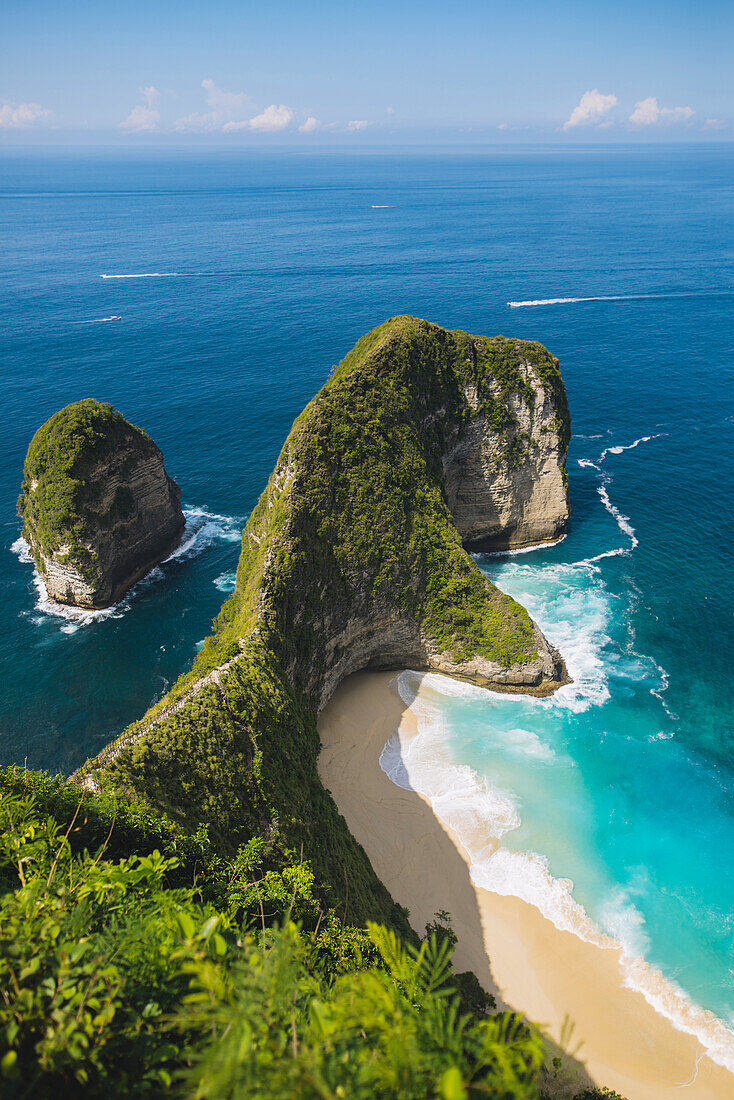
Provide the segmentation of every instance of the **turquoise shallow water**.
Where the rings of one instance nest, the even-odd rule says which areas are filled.
[[[409,312],[467,330],[540,339],[560,357],[575,426],[569,461],[573,514],[569,537],[555,548],[481,562],[494,581],[525,603],[566,657],[575,682],[549,702],[436,691],[431,717],[446,759],[460,768],[462,805],[490,830],[500,821],[508,850],[538,853],[534,878],[515,861],[485,869],[498,889],[533,881],[538,905],[566,907],[566,920],[579,918],[567,898],[725,1021],[734,1014],[734,719],[731,695],[734,444],[734,150],[706,146],[337,154],[137,152],[4,152],[0,161],[0,327],[3,351],[0,516],[3,538],[0,759],[69,771],[131,721],[187,667],[232,581],[238,553],[237,532],[266,481],[292,420],[359,335],[393,313]],[[188,545],[109,616],[82,622],[49,615],[16,548],[18,525],[14,512],[25,448],[35,428],[59,406],[89,394],[110,400],[157,439],[190,512]]]

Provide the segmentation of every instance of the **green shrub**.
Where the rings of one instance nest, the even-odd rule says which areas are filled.
[[[344,926],[332,912],[310,930],[292,919],[300,903],[313,901],[313,879],[307,866],[294,864],[280,876],[255,871],[262,852],[253,844],[228,871],[242,895],[234,906],[227,891],[219,905],[197,900],[197,889],[172,886],[181,864],[158,851],[111,860],[104,846],[94,853],[70,843],[85,801],[65,826],[39,812],[35,796],[5,788],[0,806],[0,1061],[4,1095],[44,1100],[70,1095],[93,1097],[206,1097],[261,1096],[270,1100],[301,1097],[479,1097],[489,1092],[513,1100],[536,1097],[542,1046],[538,1034],[512,1016],[490,1017],[463,1013],[451,964],[452,938],[433,934],[421,944],[404,946],[393,932],[373,923],[366,931]],[[25,781],[63,801],[47,780],[30,775]],[[258,902],[259,919],[246,919],[248,890]]]

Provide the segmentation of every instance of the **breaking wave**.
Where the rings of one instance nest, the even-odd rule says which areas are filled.
[[[208,512],[200,508],[183,508],[185,524],[181,539],[175,550],[162,562],[141,578],[119,602],[107,608],[99,609],[89,609],[60,605],[49,597],[44,582],[35,565],[27,541],[21,536],[12,543],[10,549],[22,563],[33,565],[33,583],[37,594],[34,619],[39,625],[51,619],[60,622],[61,633],[74,634],[82,627],[104,620],[121,618],[130,608],[135,598],[152,585],[164,578],[166,563],[188,559],[201,553],[216,540],[236,542],[241,538],[241,519]]]
[[[242,519],[209,512],[203,508],[189,507],[182,510],[186,521],[181,539],[177,547],[165,561],[182,560],[199,554],[215,541],[239,542],[242,534]]]
[[[216,588],[223,593],[230,593],[234,591],[236,584],[236,570],[228,571],[215,578],[213,582]]]
[[[546,550],[561,544],[568,536],[564,534],[557,539],[551,541],[528,545],[523,547],[479,553],[474,556],[481,560],[502,557],[512,557],[529,553],[539,550]]]
[[[507,698],[472,685],[459,683],[437,674],[423,674],[408,670],[395,677],[399,694],[416,718],[414,731],[404,727],[390,738],[379,757],[382,770],[395,785],[424,795],[439,820],[451,829],[467,853],[472,881],[478,887],[500,895],[516,897],[538,909],[556,927],[602,949],[617,951],[622,985],[641,993],[649,1004],[678,1030],[696,1037],[713,1061],[734,1072],[734,1032],[715,1014],[698,1006],[681,987],[644,959],[648,946],[644,918],[621,886],[609,892],[598,924],[573,896],[574,884],[570,879],[553,877],[547,858],[536,851],[515,851],[501,841],[523,824],[514,794],[453,759],[448,743],[447,731],[439,697],[497,699]],[[531,705],[545,706],[552,700],[531,700]]]

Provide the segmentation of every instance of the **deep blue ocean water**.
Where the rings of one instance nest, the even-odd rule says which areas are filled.
[[[732,702],[734,495],[734,147],[710,145],[383,152],[4,151],[0,160],[0,331],[2,335],[0,497],[3,548],[0,728],[0,760],[68,772],[116,735],[186,669],[230,585],[238,554],[237,532],[263,488],[293,419],[360,335],[392,314],[409,312],[455,328],[540,339],[560,358],[575,428],[569,459],[573,514],[569,537],[553,549],[483,561],[496,583],[523,600],[567,658],[575,683],[549,702],[434,689],[432,729],[484,807],[488,829],[499,813],[507,852],[537,853],[535,902],[550,913],[558,880],[573,881],[573,898],[595,922],[728,1022],[734,1017],[734,710]],[[11,548],[20,533],[15,511],[25,449],[35,429],[60,406],[88,395],[110,401],[157,440],[190,512],[188,548],[140,586],[112,615],[82,623],[44,613],[30,568]],[[475,877],[499,889],[518,890],[523,871],[508,856],[503,867],[478,860]]]

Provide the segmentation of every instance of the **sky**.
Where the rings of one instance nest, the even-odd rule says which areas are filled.
[[[734,136],[734,0],[583,0],[361,0],[272,0],[255,4],[246,0],[38,0],[6,6],[0,41],[0,144],[21,143],[336,145],[375,144],[733,140]]]

